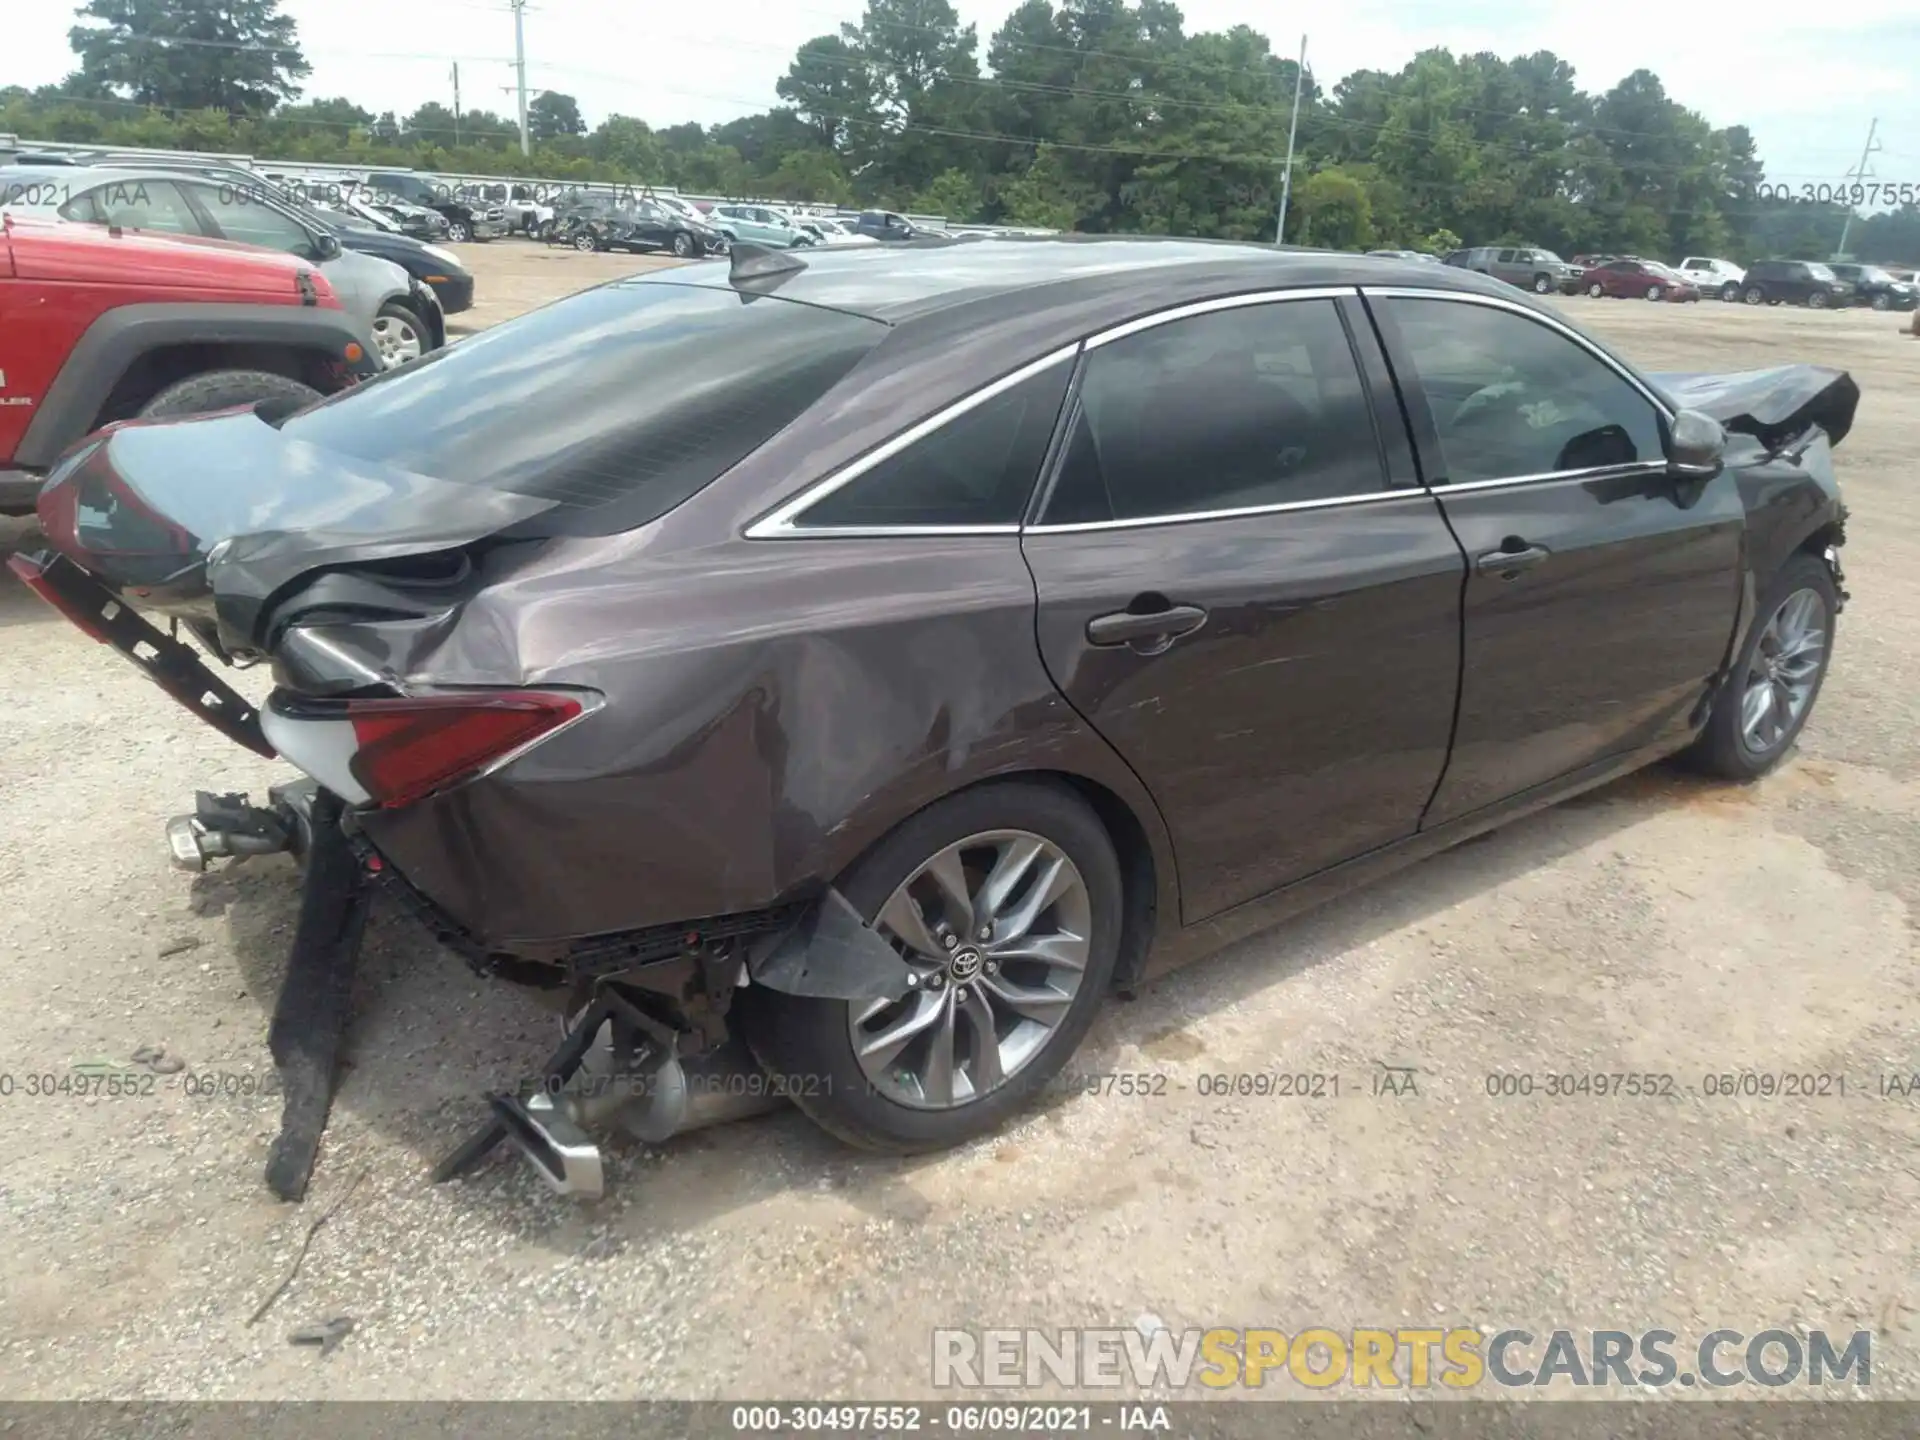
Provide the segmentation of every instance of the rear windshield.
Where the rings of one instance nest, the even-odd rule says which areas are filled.
[[[288,437],[431,477],[553,501],[558,527],[576,533],[610,533],[650,522],[697,492],[809,408],[885,336],[887,326],[868,318],[723,287],[623,280],[577,294],[467,339],[323,402],[284,424]]]

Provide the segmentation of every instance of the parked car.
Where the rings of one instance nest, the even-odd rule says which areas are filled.
[[[225,243],[29,218],[11,203],[18,191],[0,189],[0,317],[0,515],[30,514],[47,470],[65,450],[102,425],[134,417],[166,417],[269,400],[296,407],[374,374],[380,366],[320,268],[298,257]]]
[[[817,243],[832,246],[867,246],[879,243],[874,237],[858,233],[842,222],[830,217],[815,216],[800,220],[801,227],[813,235]]]
[[[1812,712],[1833,646],[1844,513],[1830,455],[1849,431],[1859,391],[1841,371],[1786,365],[1747,375],[1653,377],[1526,294],[1440,266],[1378,286],[1371,261],[1218,243],[1077,238],[870,251],[736,252],[733,264],[644,273],[569,296],[275,426],[245,414],[123,429],[61,467],[39,502],[48,548],[15,558],[16,571],[70,612],[184,617],[221,658],[272,660],[273,694],[208,717],[219,729],[311,777],[264,807],[215,796],[167,833],[188,869],[231,850],[305,847],[313,937],[289,961],[289,996],[330,996],[276,1031],[295,1129],[275,1146],[275,1191],[319,1138],[309,1093],[332,1075],[363,907],[377,883],[489,974],[571,988],[571,1024],[539,1094],[491,1097],[488,1123],[437,1172],[457,1175],[505,1141],[563,1190],[600,1184],[586,1098],[557,1092],[594,1054],[643,1075],[624,1096],[686,1095],[685,1065],[742,1035],[780,1093],[854,1145],[909,1152],[956,1144],[1007,1121],[1061,1071],[1108,994],[1341,890],[1673,753],[1740,781],[1779,765]],[[351,502],[307,517],[326,474],[352,479]],[[189,696],[232,694],[206,666],[180,683]],[[643,1134],[662,1139],[685,1112],[653,1109]],[[137,495],[141,509],[93,507],[103,493]]]
[[[410,172],[372,172],[366,182],[371,189],[438,212],[448,221],[447,239],[456,243],[487,240],[508,233],[510,225],[505,206],[482,201],[470,203],[457,198],[447,185]]]
[[[1571,294],[1577,290],[1582,271],[1551,251],[1528,247],[1474,247],[1448,257],[1448,264],[1485,274],[1539,294],[1559,292]]]
[[[1746,273],[1742,268],[1729,261],[1713,257],[1689,256],[1683,259],[1678,268],[1702,293],[1715,295],[1722,301],[1731,302],[1739,299]]]
[[[792,248],[816,244],[814,238],[785,213],[768,206],[730,203],[715,203],[708,212],[707,223],[726,236],[729,241],[743,241],[780,248]]]
[[[1634,298],[1652,301],[1686,302],[1700,300],[1700,289],[1678,272],[1656,262],[1633,259],[1616,259],[1587,270],[1581,278],[1580,287],[1590,297]]]
[[[0,194],[22,194],[21,208],[70,221],[228,240],[285,252],[318,266],[383,363],[392,366],[417,358],[445,343],[444,318],[434,291],[391,260],[347,248],[330,227],[280,200],[263,179],[240,185],[182,169],[87,167],[59,187],[22,185],[20,179],[38,172],[0,170]],[[36,204],[23,203],[30,191]]]
[[[668,252],[686,260],[728,250],[728,238],[706,222],[695,220],[654,201],[644,199],[601,206],[582,206],[570,211],[559,239],[581,251],[623,250],[632,253]]]
[[[1852,301],[1852,287],[1839,279],[1829,267],[1819,262],[1779,259],[1755,261],[1746,271],[1742,288],[1742,299],[1749,305],[1794,303],[1816,308],[1845,306]]]
[[[363,213],[370,210],[387,220],[396,232],[427,243],[449,239],[450,222],[439,212],[382,192],[370,192],[370,199],[353,201]]]
[[[1920,290],[1910,281],[1902,281],[1880,266],[1831,262],[1827,266],[1839,281],[1853,286],[1853,301],[1881,311],[1914,309],[1920,300]]]
[[[856,233],[880,240],[902,240],[915,238],[920,232],[905,217],[893,212],[877,210],[866,210],[859,214],[852,225]]]
[[[432,307],[420,305],[420,320],[434,330],[433,346],[444,342],[444,316],[464,312],[473,304],[474,278],[454,252],[403,234],[382,207],[392,198],[354,185],[312,184],[281,174],[258,172],[221,161],[179,157],[157,157],[147,168],[194,175],[223,188],[228,196],[241,195],[276,203],[308,229],[332,232],[345,250],[396,263],[415,280],[430,287],[441,311],[439,318],[427,313]],[[426,212],[444,234],[445,222],[434,212]]]

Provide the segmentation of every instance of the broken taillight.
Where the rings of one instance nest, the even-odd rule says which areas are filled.
[[[356,745],[348,767],[373,803],[389,808],[409,804],[433,792],[506,763],[586,713],[587,703],[581,694],[552,691],[512,690],[464,692],[400,698],[351,699],[344,703],[344,717],[351,723]]]

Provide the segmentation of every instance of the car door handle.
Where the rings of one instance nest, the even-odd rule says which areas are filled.
[[[1161,649],[1175,640],[1200,628],[1207,618],[1207,612],[1202,608],[1186,605],[1170,605],[1162,608],[1143,611],[1127,610],[1094,617],[1087,622],[1086,633],[1089,643],[1096,646],[1114,646],[1158,642]]]
[[[1483,574],[1496,575],[1504,579],[1510,579],[1541,564],[1550,557],[1551,552],[1545,548],[1523,543],[1513,548],[1504,548],[1484,553],[1477,557],[1476,568]]]

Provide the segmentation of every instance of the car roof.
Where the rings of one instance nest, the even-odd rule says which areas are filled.
[[[40,189],[48,192],[48,198],[15,196],[11,188],[7,190],[9,206],[16,203],[29,210],[53,210],[71,198],[77,189],[89,190],[108,184],[134,184],[196,179],[204,183],[216,183],[210,178],[180,166],[144,166],[140,167],[88,166],[76,177],[50,185],[37,171],[21,170],[20,176],[31,176]],[[12,167],[0,168],[0,182],[16,178]],[[260,182],[263,191],[277,188],[263,178]]]
[[[1002,314],[1048,309],[1075,311],[1075,319],[1098,325],[1158,308],[1145,297],[1164,298],[1167,304],[1271,288],[1407,284],[1429,289],[1451,289],[1513,298],[1513,287],[1468,272],[1447,271],[1423,261],[1222,241],[1064,235],[1039,237],[970,237],[806,252],[795,269],[767,280],[742,282],[750,293],[770,293],[895,324],[942,313],[988,324]],[[622,283],[730,285],[727,267],[652,271]]]

